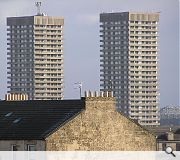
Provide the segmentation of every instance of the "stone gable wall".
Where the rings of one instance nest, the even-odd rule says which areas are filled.
[[[46,150],[51,151],[74,151],[78,150],[85,151],[115,151],[119,150],[124,151],[124,150],[129,151],[143,151],[156,150],[156,139],[154,135],[150,133],[146,130],[118,112],[116,111],[115,106],[115,99],[112,97],[88,97],[84,99],[86,104],[86,109],[77,116],[55,132],[46,139]]]

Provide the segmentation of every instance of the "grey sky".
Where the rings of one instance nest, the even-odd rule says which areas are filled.
[[[74,89],[74,83],[81,81],[83,82],[83,90],[99,90],[100,81],[99,72],[100,69],[99,64],[100,47],[99,38],[99,13],[104,12],[138,11],[141,12],[161,12],[160,23],[160,94],[161,92],[160,100],[161,106],[172,104],[177,105],[179,104],[179,0],[93,0],[89,1],[81,0],[40,0],[43,2],[42,11],[51,16],[63,16],[65,19],[64,45],[65,59],[65,98],[79,98],[79,93],[78,89]],[[34,5],[35,0],[0,0],[0,67],[0,98],[3,99],[7,89],[6,60],[6,19],[7,16],[17,16],[34,15],[36,12]]]

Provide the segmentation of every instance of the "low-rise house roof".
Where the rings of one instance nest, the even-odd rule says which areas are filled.
[[[33,145],[35,150],[60,151],[73,151],[77,150],[90,151],[105,151],[126,150],[130,151],[134,150],[156,150],[156,139],[154,135],[128,117],[117,111],[115,107],[116,102],[114,97],[110,97],[108,93],[97,97],[90,96],[83,98],[80,100],[69,100],[47,101],[0,101],[0,150],[6,151],[11,149],[15,144],[19,150],[27,150],[29,145]]]
[[[44,139],[58,128],[67,122],[82,111],[85,107],[85,105],[84,100],[64,100],[58,101],[54,100],[50,101],[36,100],[32,101],[28,100],[30,101],[0,101],[0,140],[12,140],[17,139],[17,140],[21,139],[30,140],[34,139],[39,140]]]

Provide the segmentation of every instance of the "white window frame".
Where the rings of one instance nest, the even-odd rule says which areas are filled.
[[[27,144],[27,151],[36,151],[36,145],[34,144]],[[30,147],[34,147],[34,150],[30,150]]]

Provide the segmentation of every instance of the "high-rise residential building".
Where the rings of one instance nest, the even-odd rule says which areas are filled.
[[[63,98],[63,38],[63,33],[64,19],[59,17],[53,17],[47,16],[43,14],[39,14],[35,16],[17,17],[11,17],[7,18],[7,27],[8,52],[8,86],[9,90],[8,93],[21,93],[28,94],[30,100],[57,100]]]
[[[159,125],[159,98],[158,55],[158,31],[159,13],[144,13],[124,12],[119,13],[104,13],[100,14],[100,23],[101,31],[100,29],[101,45],[101,56],[100,65],[101,69],[100,71],[101,91],[106,91],[111,90],[114,94],[117,99],[117,108],[133,119],[136,119],[142,125],[146,125],[150,126]]]

